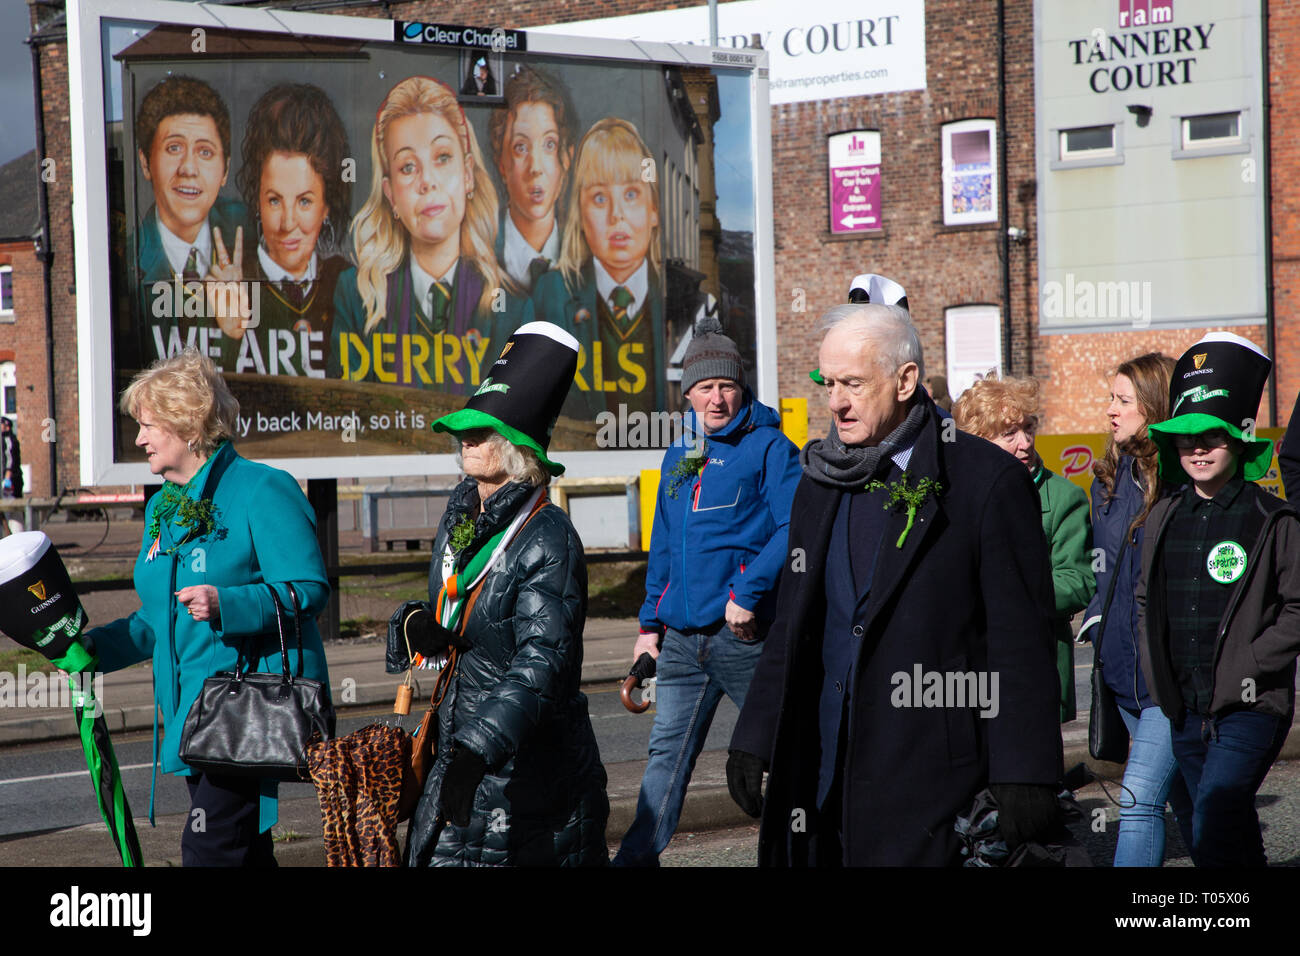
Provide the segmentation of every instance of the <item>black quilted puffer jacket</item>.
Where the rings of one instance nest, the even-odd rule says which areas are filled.
[[[464,632],[472,648],[463,653],[439,715],[439,752],[410,825],[407,850],[408,865],[603,865],[607,860],[605,829],[608,813],[605,776],[580,683],[588,581],[582,544],[563,509],[547,505],[529,520],[486,576]],[[438,820],[442,779],[448,767],[452,740],[483,757],[488,770],[477,791],[468,828]],[[476,519],[473,549],[510,522],[532,493],[533,487],[515,482],[496,492]],[[441,582],[441,556],[452,527],[461,516],[478,514],[477,482],[468,478],[453,491],[436,539],[430,577],[430,602],[435,601]]]

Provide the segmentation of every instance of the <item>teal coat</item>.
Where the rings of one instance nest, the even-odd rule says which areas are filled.
[[[1088,500],[1084,491],[1072,482],[1040,465],[1033,478],[1039,494],[1043,529],[1050,548],[1056,612],[1051,626],[1057,643],[1058,674],[1061,682],[1061,723],[1068,722],[1077,716],[1074,682],[1073,639],[1070,623],[1072,615],[1086,607],[1096,588],[1091,565],[1092,547]]]
[[[303,608],[303,677],[328,682],[326,661],[315,618],[325,607],[330,591],[317,540],[313,510],[295,480],[286,472],[241,458],[228,441],[214,453],[202,488],[188,488],[187,494],[196,500],[208,491],[217,514],[214,532],[182,543],[170,554],[164,554],[187,529],[170,523],[160,528],[161,552],[150,562],[147,529],[162,495],[154,495],[147,508],[145,537],[134,570],[134,585],[143,605],[136,613],[88,632],[105,673],[152,658],[155,700],[161,712],[165,738],[159,744],[157,716],[154,727],[155,770],[186,776],[193,774],[178,754],[183,723],[207,676],[234,669],[241,638],[268,634],[256,643],[254,670],[280,672],[278,642],[274,604],[263,582],[273,582],[285,609],[293,608],[285,584],[291,581]],[[194,621],[174,596],[183,587],[208,583],[218,589],[220,623]],[[260,829],[267,830],[277,820],[275,781],[264,781]],[[298,655],[291,645],[290,666],[296,668]]]

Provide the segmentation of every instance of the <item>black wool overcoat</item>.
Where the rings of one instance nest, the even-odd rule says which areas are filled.
[[[928,414],[907,468],[912,484],[928,475],[943,487],[925,499],[901,548],[896,543],[906,523],[905,509],[893,508],[887,518],[870,595],[859,605],[854,624],[864,630],[849,689],[846,744],[842,759],[842,861],[849,865],[951,865],[961,863],[961,845],[953,821],[989,783],[1057,784],[1062,774],[1062,745],[1058,722],[1059,688],[1051,623],[1054,599],[1048,547],[1041,528],[1039,501],[1026,468],[1000,448],[939,421],[929,397],[920,395]],[[823,678],[822,647],[826,611],[824,573],[832,525],[843,492],[803,478],[796,491],[789,528],[789,554],[780,580],[777,612],[730,746],[771,761],[759,841],[759,865],[830,865],[816,802],[820,751],[818,708]],[[933,673],[944,679],[944,695],[922,693],[934,684]],[[993,706],[980,707],[977,688],[981,679]]]

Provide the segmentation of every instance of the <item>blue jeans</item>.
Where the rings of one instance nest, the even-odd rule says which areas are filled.
[[[1196,866],[1263,866],[1267,864],[1254,798],[1285,740],[1292,721],[1261,712],[1237,711],[1215,719],[1188,712],[1181,730],[1172,731],[1173,748],[1194,802],[1192,858]]]
[[[684,634],[668,628],[657,662],[656,712],[649,742],[649,758],[642,781],[635,816],[612,863],[621,866],[658,866],[658,855],[666,848],[677,826],[690,777],[724,692],[740,709],[762,650],[762,641],[741,642],[725,624],[717,632]]]
[[[1165,813],[1166,800],[1172,806],[1186,845],[1190,848],[1192,839],[1192,803],[1173,751],[1168,719],[1158,707],[1152,706],[1137,712],[1120,706],[1120,713],[1129,731],[1131,743],[1123,780],[1126,790],[1121,797],[1120,825],[1114,860],[1115,867],[1139,866],[1158,867],[1163,865],[1166,842]]]

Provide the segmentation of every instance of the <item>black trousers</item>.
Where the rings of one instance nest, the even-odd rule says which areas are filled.
[[[191,810],[183,832],[181,844],[183,865],[187,867],[276,867],[271,830],[259,833],[260,778],[211,775],[199,773],[185,778],[191,797]]]

